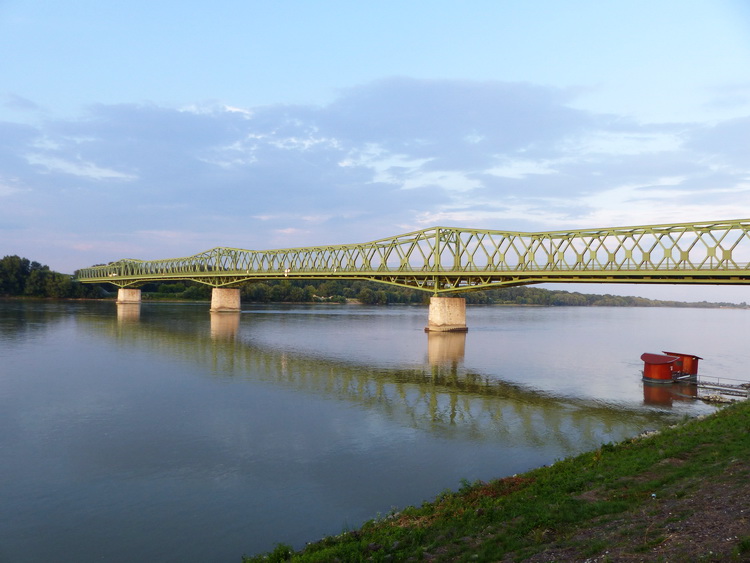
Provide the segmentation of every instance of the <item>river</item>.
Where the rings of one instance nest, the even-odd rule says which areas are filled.
[[[467,307],[468,334],[425,334],[427,307],[372,307],[347,305],[245,306],[241,314],[209,314],[207,304],[164,303],[118,306],[111,302],[49,302],[0,300],[0,562],[174,561],[187,562],[239,561],[241,555],[270,550],[279,541],[297,546],[359,526],[363,521],[460,487],[462,481],[502,477],[713,410],[701,401],[643,388],[641,353],[669,350],[701,356],[700,372],[745,379],[750,352],[746,343],[750,312],[736,309]]]

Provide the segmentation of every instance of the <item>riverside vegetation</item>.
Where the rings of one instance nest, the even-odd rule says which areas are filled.
[[[606,444],[597,449],[523,474],[486,482],[464,483],[457,492],[448,491],[419,506],[393,510],[389,515],[366,522],[361,528],[315,542],[296,552],[280,543],[272,553],[243,558],[244,563],[267,561],[596,561],[750,561],[750,425],[750,402],[745,401],[724,408],[711,415],[615,444]]]
[[[86,285],[74,281],[73,276],[52,271],[49,267],[38,262],[12,255],[3,257],[0,261],[0,296],[12,296],[64,298],[102,298],[107,297],[108,293],[100,287],[93,285]]]

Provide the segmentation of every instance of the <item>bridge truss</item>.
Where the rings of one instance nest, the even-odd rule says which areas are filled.
[[[120,287],[135,287],[153,281],[190,280],[216,287],[229,287],[250,281],[322,279],[369,280],[441,294],[550,282],[708,284],[750,284],[750,219],[724,221],[527,233],[505,231],[435,227],[365,243],[258,251],[219,247],[189,257],[154,260],[123,259],[108,264],[78,270],[76,278],[83,283],[111,283]]]

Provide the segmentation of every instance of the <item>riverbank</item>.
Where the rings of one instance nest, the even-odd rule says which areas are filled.
[[[466,484],[457,492],[445,492],[434,501],[367,522],[361,528],[310,544],[298,553],[281,544],[270,554],[243,558],[243,562],[292,560],[297,561],[466,561],[750,561],[750,400],[725,407],[708,417],[690,420],[666,430],[597,449],[530,472],[485,483]]]

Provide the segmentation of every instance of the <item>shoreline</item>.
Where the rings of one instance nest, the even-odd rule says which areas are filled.
[[[725,561],[750,559],[750,438],[750,401],[738,401],[716,411],[655,432],[649,432],[615,444],[605,444],[594,450],[524,473],[487,482],[466,483],[456,492],[447,491],[418,507],[411,506],[365,523],[358,529],[322,539],[296,551],[281,543],[270,553],[243,558],[244,563],[264,561],[342,561],[363,560],[386,561],[422,560],[539,561],[570,560],[611,561],[654,560],[684,560]]]

